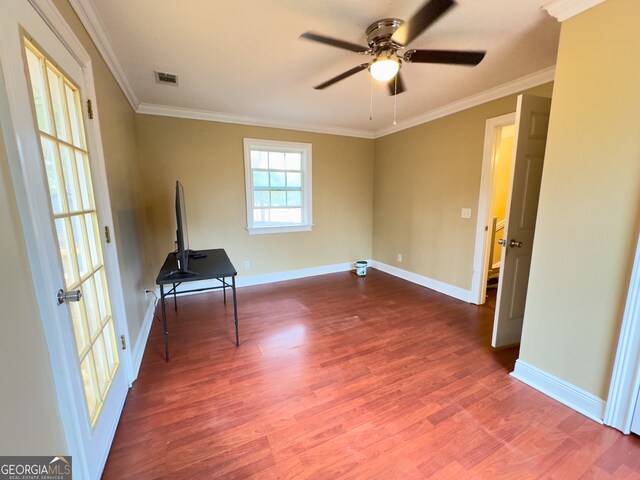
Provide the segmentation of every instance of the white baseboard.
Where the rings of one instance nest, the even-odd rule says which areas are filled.
[[[354,262],[346,262],[336,264],[285,271],[251,276],[240,276],[236,277],[236,285],[238,288],[291,280],[321,275],[343,272],[354,269]],[[184,290],[207,288],[221,285],[217,280],[203,280],[205,281],[192,282],[185,286]],[[184,293],[183,295],[197,294],[203,292]],[[156,291],[159,297],[159,288],[156,286]],[[373,262],[371,260],[367,260],[370,266]],[[178,286],[178,292],[182,291]]]
[[[133,378],[131,379],[131,383],[136,380],[139,372],[145,349],[155,313],[156,301],[154,297],[150,302],[147,308],[143,322],[134,347],[132,351],[132,360]]]
[[[370,266],[384,272],[411,282],[428,288],[455,298],[470,303],[471,301],[471,291],[467,290],[436,280],[411,272],[389,265],[373,260],[375,261],[370,262]]]
[[[519,359],[516,362],[515,368],[511,375],[517,379],[591,419],[603,425],[606,402],[598,397],[578,387],[523,361]]]

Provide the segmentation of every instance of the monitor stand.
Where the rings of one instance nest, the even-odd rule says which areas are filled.
[[[178,270],[174,270],[164,275],[163,278],[170,278],[174,276],[181,275],[196,275],[199,273],[190,270],[182,271]]]

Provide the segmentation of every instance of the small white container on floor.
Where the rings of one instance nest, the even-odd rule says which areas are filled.
[[[355,264],[356,274],[359,276],[366,276],[367,266],[368,268],[368,262],[366,261],[356,261]]]

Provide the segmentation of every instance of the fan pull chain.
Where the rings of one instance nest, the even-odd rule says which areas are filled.
[[[394,113],[393,126],[397,125],[397,87],[398,73],[394,78]]]
[[[372,121],[373,117],[373,79],[371,75],[370,76],[370,113],[369,120]]]

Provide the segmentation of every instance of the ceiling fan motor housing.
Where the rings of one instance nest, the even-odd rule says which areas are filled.
[[[395,52],[397,49],[402,48],[402,46],[392,41],[391,37],[393,34],[404,21],[396,18],[388,18],[376,21],[369,26],[366,31],[366,37],[368,45],[371,49],[372,53],[376,54],[384,50],[391,50]]]

